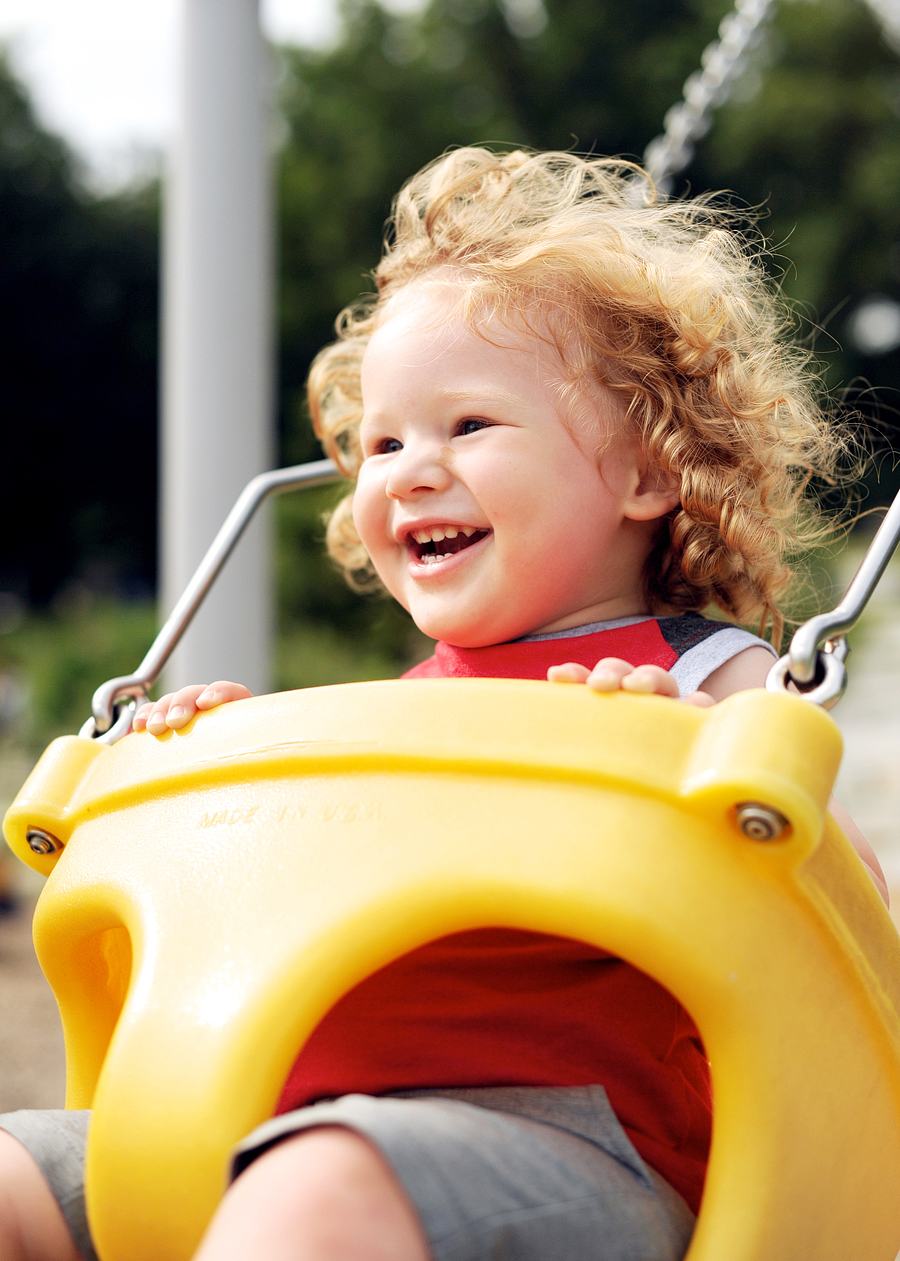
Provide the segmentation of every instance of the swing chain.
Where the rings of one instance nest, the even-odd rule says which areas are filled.
[[[900,493],[898,493],[887,512],[842,600],[832,611],[813,617],[799,627],[792,638],[788,653],[779,660],[769,673],[766,686],[769,691],[785,691],[792,683],[805,699],[826,709],[836,704],[846,688],[845,663],[849,650],[845,636],[857,623],[900,541]]]
[[[710,129],[713,111],[728,99],[738,78],[746,66],[748,53],[759,43],[764,25],[774,11],[776,0],[737,0],[733,11],[724,17],[718,29],[718,37],[705,48],[701,56],[702,69],[691,74],[684,84],[682,100],[668,110],[664,120],[664,131],[647,145],[643,159],[644,169],[659,192],[667,196],[671,194],[674,178],[686,168],[694,155],[695,145]]]
[[[91,715],[78,734],[110,745],[130,732],[133,714],[148,698],[148,694],[259,505],[272,494],[334,482],[340,475],[332,460],[323,460],[258,475],[245,487],[183,593],[135,673],[108,680],[94,692]],[[643,167],[658,191],[669,196],[675,178],[692,160],[695,143],[708,132],[714,110],[728,99],[752,49],[759,43],[765,23],[773,14],[777,0],[736,0],[734,9],[721,20],[716,37],[701,54],[702,69],[691,74],[684,84],[682,99],[665,114],[664,131],[646,146]],[[838,702],[846,687],[845,661],[849,651],[845,635],[859,618],[900,539],[900,497],[898,493],[842,602],[833,611],[808,620],[793,636],[789,651],[771,668],[766,685],[770,691],[785,691],[792,684],[807,700],[828,709]]]
[[[669,109],[664,119],[664,131],[648,143],[643,156],[643,167],[658,191],[665,196],[671,195],[674,179],[688,166],[694,155],[696,143],[709,132],[714,110],[727,101],[747,62],[748,55],[759,44],[765,25],[774,12],[778,0],[736,0],[734,9],[721,20],[717,37],[701,53],[701,70],[693,72],[685,82],[681,100]],[[881,25],[887,42],[900,52],[900,14],[896,0],[865,0]]]

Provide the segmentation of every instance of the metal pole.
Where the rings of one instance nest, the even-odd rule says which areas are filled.
[[[166,192],[164,236],[161,612],[170,612],[246,481],[272,464],[272,215],[268,144],[268,60],[260,29],[258,0],[183,0],[179,119]],[[174,655],[166,674],[166,686],[231,677],[260,692],[270,688],[269,656],[272,631],[271,563],[267,521],[255,521],[243,546]]]

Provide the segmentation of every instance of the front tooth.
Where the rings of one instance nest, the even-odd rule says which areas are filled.
[[[432,541],[436,543],[444,540],[446,536],[444,531],[440,528],[433,528],[430,533],[431,542]]]
[[[456,527],[449,526],[445,528],[444,534],[444,538],[449,539],[455,539],[459,532]]]

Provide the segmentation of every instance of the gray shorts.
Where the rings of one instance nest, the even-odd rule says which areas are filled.
[[[365,1136],[382,1152],[417,1209],[435,1261],[488,1261],[501,1255],[508,1261],[678,1261],[688,1249],[695,1217],[674,1190],[642,1161],[614,1115],[601,1086],[555,1088],[482,1088],[410,1092],[378,1097],[350,1095],[279,1116],[261,1125],[237,1147],[233,1160],[234,1177],[271,1146],[301,1131],[323,1125],[343,1125]],[[0,1126],[22,1141],[39,1164],[63,1210],[85,1261],[97,1261],[85,1223],[82,1189],[83,1155],[89,1112],[20,1112],[0,1115]]]

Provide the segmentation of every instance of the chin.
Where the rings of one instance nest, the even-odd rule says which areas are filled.
[[[457,648],[477,648],[491,646],[509,641],[527,633],[517,627],[487,626],[482,622],[473,625],[470,621],[461,622],[454,620],[424,617],[420,620],[413,615],[419,629],[430,638],[447,643]]]
[[[482,647],[501,641],[475,633],[468,634],[464,632],[455,633],[453,629],[441,628],[434,628],[430,625],[418,624],[420,629],[425,635],[434,640],[443,642],[459,648],[473,648]]]

